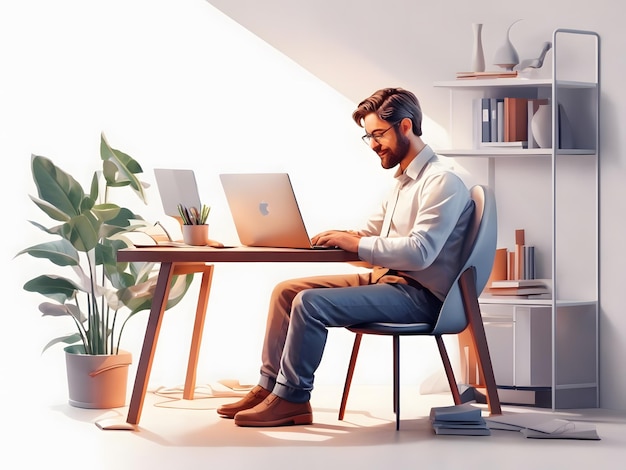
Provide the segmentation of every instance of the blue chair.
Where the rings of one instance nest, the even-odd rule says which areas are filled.
[[[393,404],[396,417],[396,431],[400,424],[400,411],[399,344],[400,336],[413,336],[426,335],[435,337],[455,404],[461,404],[461,398],[450,361],[442,338],[443,334],[458,334],[466,330],[474,347],[480,374],[486,387],[487,403],[491,414],[502,414],[478,301],[478,297],[487,283],[494,261],[497,237],[497,219],[495,197],[487,186],[476,185],[471,188],[470,193],[475,205],[472,219],[465,242],[463,255],[467,260],[462,267],[445,299],[435,324],[427,323],[366,323],[351,326],[347,328],[356,334],[348,369],[339,414],[339,420],[343,420],[347,401],[362,336],[366,334],[393,336]]]

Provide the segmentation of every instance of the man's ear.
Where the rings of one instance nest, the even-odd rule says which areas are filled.
[[[412,122],[410,118],[403,118],[399,125],[399,129],[402,134],[407,135],[409,131],[412,131]]]

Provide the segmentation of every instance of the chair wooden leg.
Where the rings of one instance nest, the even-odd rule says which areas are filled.
[[[478,366],[486,387],[487,401],[491,415],[497,415],[502,414],[499,398],[488,347],[476,291],[475,274],[473,269],[468,269],[460,276],[459,283],[463,302],[468,321],[468,327],[472,336],[478,360]]]
[[[356,333],[350,360],[347,372],[346,379],[342,396],[338,419],[343,421],[348,396],[353,376],[354,370],[355,365],[359,350],[362,337],[362,334]]]
[[[442,337],[441,335],[435,335],[435,337],[443,364],[455,405],[461,405],[461,399],[451,363]]]
[[[393,335],[393,392],[394,410],[396,418],[396,430],[399,430],[400,420],[400,351],[399,344],[400,340],[399,335]]]

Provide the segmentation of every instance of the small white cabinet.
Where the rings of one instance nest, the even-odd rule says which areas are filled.
[[[498,216],[498,247],[514,248],[514,230],[524,228],[528,244],[535,246],[537,277],[548,279],[552,287],[552,296],[548,299],[505,298],[482,295],[480,301],[497,384],[503,402],[565,408],[599,407],[598,369],[599,249],[598,210],[599,178],[600,38],[595,32],[565,29],[557,29],[553,34],[551,78],[512,78],[439,81],[434,86],[449,89],[451,149],[437,149],[438,153],[453,158],[470,184],[487,184],[495,191]],[[552,148],[482,148],[477,144],[473,104],[476,98],[502,98],[507,96],[531,98],[549,98],[552,104]],[[560,145],[559,134],[564,114],[568,119],[575,141],[568,140],[567,149]]]

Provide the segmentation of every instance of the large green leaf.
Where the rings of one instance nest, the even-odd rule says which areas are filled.
[[[79,323],[83,323],[87,320],[86,316],[82,313],[76,305],[72,304],[63,304],[44,302],[39,305],[39,310],[42,312],[43,316],[70,316],[76,319]]]
[[[99,183],[98,172],[96,171],[93,176],[92,179],[90,190],[90,196],[94,201],[98,200],[100,188]]]
[[[46,233],[62,236],[62,225],[58,225],[53,227],[46,227],[39,223],[34,221],[29,221],[30,223]]]
[[[99,232],[102,222],[90,213],[86,213],[72,218],[69,222],[64,225],[64,237],[69,240],[78,251],[87,252],[95,248],[100,238]]]
[[[73,298],[79,288],[74,282],[64,277],[53,275],[40,275],[24,284],[23,288],[27,291],[39,293],[60,303],[64,303],[69,299]]]
[[[37,258],[44,258],[49,260],[53,263],[60,266],[74,266],[80,264],[80,259],[77,250],[73,247],[71,243],[64,239],[61,239],[56,241],[44,243],[32,246],[19,252],[16,256],[26,253]]]
[[[109,186],[116,186],[129,184],[145,204],[146,196],[142,184],[135,175],[143,172],[141,166],[130,156],[118,150],[112,148],[108,143],[104,135],[105,134],[101,134],[101,144],[100,148],[101,158],[104,161],[103,166],[103,173]]]
[[[106,276],[113,287],[117,289],[134,284],[135,280],[131,274],[125,272],[129,263],[117,263],[117,250],[129,247],[123,240],[111,239],[104,238],[96,248],[95,255],[96,265],[102,265]]]
[[[65,222],[71,219],[71,216],[48,203],[32,196],[29,196],[32,201],[45,213],[54,220]]]
[[[147,225],[144,220],[140,215],[134,213],[130,210],[126,208],[120,208],[120,209],[115,215],[115,216],[106,220],[107,224],[114,225],[119,227],[130,228],[133,230]],[[135,222],[135,225],[131,228],[132,222]]]
[[[31,161],[32,175],[37,188],[39,198],[48,203],[62,213],[70,217],[80,214],[80,210],[84,195],[84,191],[80,184],[70,175],[59,168],[49,159],[45,157],[33,155]]]
[[[106,222],[115,219],[119,214],[122,209],[121,207],[115,204],[109,203],[105,203],[103,204],[98,204],[93,206],[92,209],[93,212],[101,221]]]

